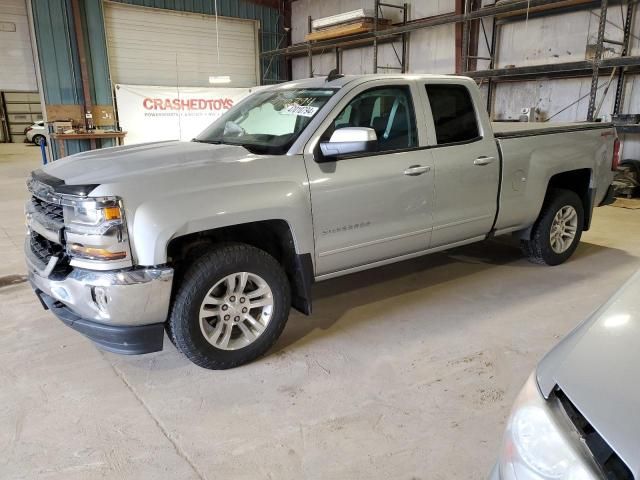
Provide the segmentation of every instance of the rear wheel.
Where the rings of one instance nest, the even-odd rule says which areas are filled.
[[[228,244],[216,248],[196,259],[183,277],[175,298],[167,326],[167,331],[176,347],[195,364],[208,369],[226,369],[242,365],[260,356],[272,346],[280,335],[287,321],[290,307],[290,288],[287,277],[279,263],[264,251],[244,244]]]
[[[43,135],[39,135],[39,134],[33,137],[32,141],[35,145],[39,145],[38,146],[45,142],[45,138]]]
[[[533,227],[530,239],[521,241],[522,252],[534,263],[550,265],[557,265],[564,262],[573,254],[580,240],[584,223],[584,210],[581,200],[575,192],[562,189],[553,189],[545,201],[539,217]]]

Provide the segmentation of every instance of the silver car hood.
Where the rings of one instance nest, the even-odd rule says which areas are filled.
[[[226,145],[215,145],[193,142],[167,141],[101,149],[79,153],[48,164],[42,169],[46,174],[59,178],[69,185],[113,183],[123,180],[129,180],[133,177],[146,176],[161,173],[168,173],[172,170],[203,166],[214,163],[236,162],[256,157],[243,147]]]
[[[562,390],[581,413],[627,465],[636,478],[640,478],[640,413],[638,409],[640,398],[640,272],[638,272],[604,305],[571,333],[540,362],[537,372],[538,383],[544,396],[548,396],[556,385]]]

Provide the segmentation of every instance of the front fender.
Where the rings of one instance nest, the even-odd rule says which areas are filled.
[[[253,183],[228,184],[192,191],[175,193],[159,199],[141,203],[136,209],[133,220],[130,224],[130,236],[136,263],[140,265],[159,265],[167,262],[167,245],[172,239],[189,234],[230,226],[265,220],[284,220],[290,226],[297,254],[313,252],[313,236],[310,201],[307,189],[301,184],[290,181],[257,182]]]

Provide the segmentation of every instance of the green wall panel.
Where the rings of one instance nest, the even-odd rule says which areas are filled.
[[[82,103],[82,85],[80,77],[80,68],[72,14],[69,0],[57,0],[39,1],[32,1],[33,18],[39,57],[44,96],[47,104],[77,104]],[[89,148],[88,142],[78,141],[66,141],[65,146],[67,154],[78,153]],[[58,158],[57,145],[53,144],[52,148],[55,157]]]
[[[86,38],[88,46],[87,50],[90,54],[90,66],[92,73],[93,84],[92,85],[92,99],[95,104],[112,104],[112,96],[108,62],[106,38],[103,13],[101,0],[84,0],[86,27]]]

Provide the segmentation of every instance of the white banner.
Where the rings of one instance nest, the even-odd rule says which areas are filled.
[[[116,89],[116,100],[120,128],[128,132],[123,143],[128,144],[167,140],[191,140],[236,103],[249,94],[264,87],[241,88],[161,87],[117,84]]]

